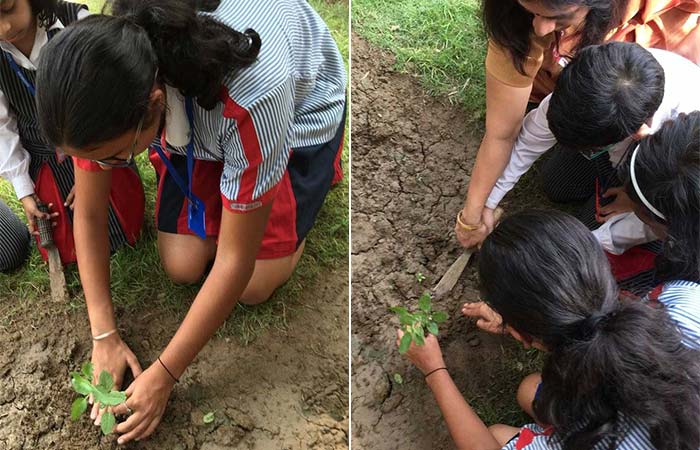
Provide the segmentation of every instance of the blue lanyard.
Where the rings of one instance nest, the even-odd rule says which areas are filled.
[[[192,193],[192,184],[194,161],[194,144],[193,146],[194,132],[193,101],[191,97],[186,97],[185,101],[186,111],[190,127],[190,137],[187,146],[187,160],[188,180],[187,187],[167,156],[165,155],[164,150],[168,148],[165,138],[165,128],[163,129],[161,137],[161,145],[152,145],[165,165],[168,171],[180,189],[187,197],[190,202],[194,202],[194,197]]]
[[[22,72],[20,68],[10,53],[6,52],[3,52],[11,67],[17,75],[22,82],[27,88],[34,97],[36,95],[36,91],[35,87],[26,77]]]

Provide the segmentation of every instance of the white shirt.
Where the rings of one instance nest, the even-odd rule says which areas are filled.
[[[541,103],[539,107],[526,115],[518,138],[513,147],[509,162],[490,194],[485,205],[490,208],[495,208],[505,196],[541,155],[555,145],[556,139],[548,125],[547,114],[551,93]],[[656,132],[664,122],[675,118],[681,113],[689,113],[700,109],[700,67],[679,55],[659,49],[648,49],[664,69],[665,77],[664,97],[649,126],[651,133]],[[608,252],[619,254],[633,246],[657,239],[649,228],[645,225],[631,212],[614,218],[602,225],[594,234]],[[611,161],[616,164],[620,159],[632,138],[627,138],[616,145],[610,152]]]
[[[8,99],[0,89],[0,177],[4,178],[11,182],[19,199],[34,193],[34,185],[29,174],[30,156],[21,143],[15,118],[11,112]],[[8,42],[0,41],[0,49],[11,54],[18,65],[27,69],[36,70],[39,62],[40,51],[48,41],[47,30],[38,25],[33,47],[28,58],[13,45]],[[48,30],[63,29],[64,25],[58,19]],[[79,20],[89,15],[89,12],[83,9],[78,12]]]

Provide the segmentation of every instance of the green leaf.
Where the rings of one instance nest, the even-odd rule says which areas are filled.
[[[394,306],[396,307],[391,307],[390,310],[391,311],[398,314],[407,313],[408,313],[407,309],[405,307],[399,306]]]
[[[203,416],[203,421],[205,424],[209,424],[213,422],[215,418],[215,416],[214,412],[209,412]]]
[[[431,309],[431,297],[429,292],[425,292],[419,299],[418,303],[419,307],[420,310],[429,313]]]
[[[88,395],[92,393],[94,389],[92,383],[76,372],[71,372],[71,378],[72,376],[71,382],[73,389],[79,394],[84,395]]]
[[[414,320],[413,316],[411,314],[407,313],[400,313],[399,316],[400,324],[403,325],[409,325],[413,324]]]
[[[398,373],[394,373],[393,378],[396,383],[400,385],[403,384],[403,380],[402,376]]]
[[[442,323],[446,321],[448,317],[448,314],[444,312],[440,311],[433,313],[431,319],[438,324]]]
[[[107,435],[113,432],[112,431],[116,422],[115,416],[110,412],[104,412],[101,418],[100,426],[103,434]]]
[[[108,393],[103,392],[99,389],[94,391],[93,392],[95,402],[99,402],[103,406],[115,406],[122,403],[126,400],[126,394],[121,391],[112,391]]]
[[[418,330],[414,331],[413,338],[416,344],[417,345],[421,346],[425,344],[424,337],[424,332],[422,328],[422,327]]]
[[[91,380],[93,379],[94,366],[91,362],[87,362],[82,365],[81,370],[81,371],[83,375],[86,379]]]
[[[427,331],[432,334],[436,336],[438,335],[438,327],[437,323],[433,322],[429,322],[427,325]]]
[[[113,378],[111,374],[108,372],[103,370],[100,374],[99,377],[98,387],[99,387],[103,388],[105,392],[109,392],[112,388],[114,384]]]
[[[406,353],[410,347],[411,342],[412,340],[411,333],[406,332],[402,337],[400,341],[399,350],[400,354]]]
[[[82,414],[86,411],[87,407],[87,397],[80,397],[75,399],[71,407],[71,420],[75,421],[79,419]]]

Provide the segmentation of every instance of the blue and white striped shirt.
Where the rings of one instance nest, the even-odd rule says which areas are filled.
[[[657,300],[663,305],[683,336],[683,343],[687,348],[700,349],[700,284],[687,281],[672,281],[664,284],[662,291]],[[502,450],[558,450],[562,448],[561,443],[556,440],[556,435],[550,441],[551,430],[547,430],[536,424],[527,424],[521,430],[521,434],[506,445]],[[648,430],[640,423],[630,420],[628,423],[630,431],[615,450],[656,450],[651,442]],[[596,446],[593,450],[607,449],[606,442]]]
[[[262,44],[258,59],[253,65],[226,76],[221,94],[221,101],[211,112],[194,105],[194,156],[198,159],[224,161],[224,167],[220,183],[224,204],[228,209],[242,211],[250,210],[270,201],[286,169],[291,149],[324,144],[333,138],[341,121],[345,105],[346,74],[341,55],[325,23],[305,0],[222,0],[217,10],[207,14],[239,32],[252,27],[260,36]],[[170,138],[181,133],[171,127],[190,128],[182,120],[166,123],[166,137],[169,151],[186,155],[186,146],[179,140]],[[174,110],[183,110],[182,98],[169,94],[175,90],[169,90],[168,107]],[[183,119],[185,114],[169,114]]]

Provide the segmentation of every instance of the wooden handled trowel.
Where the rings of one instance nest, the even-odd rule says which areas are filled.
[[[62,264],[58,250],[53,240],[51,220],[42,218],[37,220],[37,226],[39,234],[40,242],[41,247],[46,249],[48,256],[51,296],[53,301],[60,302],[66,302],[68,297],[67,294],[65,277]],[[49,213],[49,209],[45,204],[38,202],[38,207],[41,212],[45,213]]]
[[[450,292],[456,284],[467,265],[473,254],[477,249],[475,246],[474,248],[466,249],[448,269],[434,288],[432,294],[433,299],[438,299]],[[501,208],[496,208],[494,212],[494,217],[496,225],[500,221],[503,211]]]

